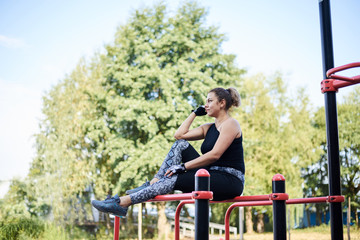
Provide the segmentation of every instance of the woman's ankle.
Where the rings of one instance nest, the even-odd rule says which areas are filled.
[[[131,204],[131,200],[130,196],[122,196],[124,197],[120,197],[120,203],[119,205],[123,207],[129,207]]]

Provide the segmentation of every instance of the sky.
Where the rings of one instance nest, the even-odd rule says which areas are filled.
[[[34,136],[39,130],[38,126],[41,118],[42,97],[71,72],[81,58],[90,59],[97,51],[104,52],[104,45],[112,42],[118,26],[124,25],[135,10],[160,2],[152,0],[107,0],[103,1],[87,0],[68,1],[24,0],[0,0],[0,173],[0,198],[7,190],[9,180],[26,176],[35,153],[34,144],[35,140]],[[298,87],[304,87],[314,108],[324,106],[324,98],[320,90],[320,83],[323,78],[320,32],[319,0],[272,0],[198,0],[199,4],[208,10],[207,24],[218,26],[220,33],[227,35],[227,41],[222,44],[223,53],[236,54],[236,63],[239,67],[247,69],[246,77],[260,73],[270,75],[280,71],[288,87],[288,94],[293,95]],[[334,53],[334,66],[360,61],[360,0],[331,0],[331,10]],[[170,15],[184,2],[182,0],[163,1],[168,5]],[[337,96],[338,102],[351,91],[351,87],[340,89]],[[359,68],[341,73],[347,76],[360,75]]]

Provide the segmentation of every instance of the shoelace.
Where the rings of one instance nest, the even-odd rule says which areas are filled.
[[[104,202],[113,201],[118,202],[119,204],[120,200],[118,196],[116,199],[114,195],[114,197],[111,197],[111,195],[107,195],[107,197],[104,201]]]
[[[108,201],[114,198],[110,196],[112,195],[107,195],[106,199],[103,201]]]

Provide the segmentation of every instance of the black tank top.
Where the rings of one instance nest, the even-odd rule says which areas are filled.
[[[215,166],[230,167],[239,170],[245,175],[245,167],[243,153],[242,138],[242,134],[240,138],[235,138],[231,144],[228,148],[218,160],[210,165],[208,166]],[[202,154],[204,154],[212,150],[220,134],[216,127],[213,123],[208,130],[204,140],[201,146],[201,150]]]

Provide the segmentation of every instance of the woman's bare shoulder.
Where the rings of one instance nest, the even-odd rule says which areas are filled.
[[[231,117],[226,121],[226,125],[232,127],[240,127],[240,124],[235,118]]]
[[[230,132],[236,133],[236,138],[240,137],[241,135],[241,130],[240,123],[235,119],[231,117],[232,118],[230,118],[225,122],[224,127],[225,129],[226,127],[227,131],[232,131]]]

